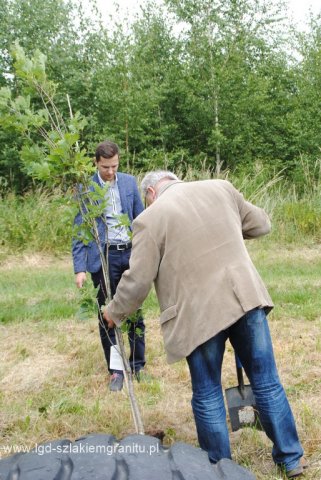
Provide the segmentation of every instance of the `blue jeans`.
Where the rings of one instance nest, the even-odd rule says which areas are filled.
[[[129,363],[132,371],[137,372],[143,368],[145,364],[145,326],[141,310],[138,309],[136,322],[128,321],[128,337],[130,349]],[[129,261],[131,249],[118,251],[116,250],[109,251],[108,259],[109,265],[109,274],[111,293],[114,296],[118,284],[124,271],[129,268]],[[101,326],[100,315],[98,315],[99,325],[99,331],[102,345],[108,369],[110,373],[116,372],[121,373],[121,371],[115,370],[111,370],[109,366],[110,362],[110,350],[111,346],[116,344],[116,337],[114,328],[108,330],[108,336],[105,327]],[[95,287],[100,286],[97,294],[97,298],[99,306],[104,305],[106,300],[106,292],[104,278],[101,268],[98,272],[90,274]],[[140,333],[136,334],[136,329],[139,329]]]
[[[195,349],[187,358],[191,376],[193,393],[192,404],[200,447],[208,452],[210,461],[214,463],[223,458],[231,458],[231,454],[226,419],[226,413],[221,383],[221,371],[226,339],[229,339],[242,364],[251,384],[262,425],[266,433],[273,443],[272,455],[275,463],[284,466],[287,471],[297,467],[303,452],[297,433],[294,419],[285,393],[278,376],[268,324],[264,310],[260,309],[254,309],[246,314],[232,326],[213,337]]]

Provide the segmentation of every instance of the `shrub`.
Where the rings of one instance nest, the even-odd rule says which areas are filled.
[[[283,177],[283,171],[275,172],[262,166],[259,162],[253,165],[250,172],[241,171],[232,174],[228,171],[220,171],[220,178],[228,178],[244,194],[245,198],[262,207],[271,215],[273,227],[272,234],[267,238],[281,242],[319,242],[321,238],[321,188],[318,176],[310,174],[305,168],[305,186],[298,191],[295,185]],[[72,223],[75,212],[75,206],[70,203],[64,205],[61,199],[70,194],[59,191],[52,193],[40,188],[21,197],[10,192],[0,200],[0,234],[2,250],[4,254],[12,252],[31,251],[54,253],[69,253],[72,233]],[[204,161],[197,170],[189,167],[183,172],[180,166],[176,171],[179,177],[189,181],[214,177]],[[142,179],[143,173],[138,174],[138,182]]]
[[[42,189],[39,189],[35,192],[29,192],[23,196],[18,196],[12,193],[8,195],[0,200],[0,235],[2,248],[8,253],[12,252],[29,250],[48,252],[66,252],[70,250],[73,210],[71,206],[63,204],[60,199],[62,194],[59,191],[52,194]]]

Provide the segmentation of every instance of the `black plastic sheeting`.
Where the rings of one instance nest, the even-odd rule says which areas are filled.
[[[19,454],[0,460],[0,480],[7,480],[172,480],[255,480],[254,475],[231,460],[222,458],[215,466],[210,463],[206,452],[184,443],[176,443],[169,448],[163,447],[159,439],[145,435],[130,435],[118,442],[112,435],[93,434],[78,439],[74,442],[67,440],[58,440],[39,445],[31,452]]]

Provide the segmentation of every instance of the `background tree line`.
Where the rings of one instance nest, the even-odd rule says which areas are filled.
[[[312,174],[317,175],[316,163],[320,158],[321,132],[321,14],[311,18],[308,32],[300,33],[288,22],[286,6],[278,0],[166,0],[163,8],[148,0],[139,16],[129,25],[101,17],[94,0],[90,0],[90,10],[84,10],[82,2],[69,0],[0,0],[0,86],[9,86],[15,94],[21,88],[13,73],[10,45],[17,39],[28,56],[38,49],[48,57],[46,66],[49,78],[59,85],[56,103],[63,114],[69,116],[66,94],[70,96],[73,110],[81,112],[88,120],[83,139],[86,148],[93,153],[96,144],[105,138],[114,139],[121,146],[124,166],[135,173],[155,167],[166,167],[184,172],[191,168],[196,172],[204,167],[213,172],[223,170],[254,172],[258,163],[271,171],[282,170],[300,188],[305,180],[302,170],[302,158]],[[14,131],[0,128],[0,187],[21,193],[30,186],[30,180],[20,167],[20,151],[24,140]]]

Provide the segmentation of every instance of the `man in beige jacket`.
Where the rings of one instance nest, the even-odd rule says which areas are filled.
[[[273,445],[272,455],[275,463],[285,468],[289,478],[302,473],[301,459],[303,451],[299,441],[292,413],[278,375],[266,315],[274,307],[271,299],[249,256],[244,240],[259,237],[270,232],[270,220],[263,210],[246,201],[240,193],[226,180],[208,180],[184,183],[171,172],[159,171],[147,174],[141,184],[146,203],[149,207],[133,221],[133,246],[129,269],[123,274],[114,297],[107,307],[104,315],[110,328],[117,325],[140,307],[154,282],[161,312],[160,321],[168,362],[172,363],[186,357],[190,369],[193,393],[192,404],[200,446],[207,451],[212,462],[231,457],[224,402],[221,384],[221,371],[226,339],[230,340],[250,380],[262,424]]]

